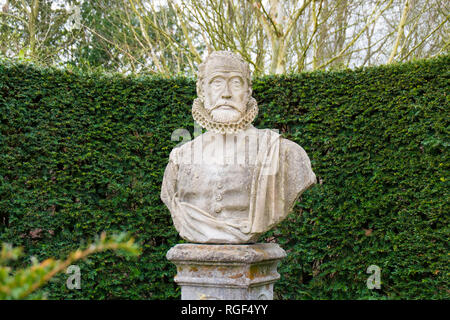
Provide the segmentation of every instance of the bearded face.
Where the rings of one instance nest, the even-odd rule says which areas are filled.
[[[206,67],[206,75],[204,85],[204,106],[206,110],[210,115],[213,121],[221,123],[236,122],[245,114],[249,97],[249,90],[247,82],[242,72],[236,64],[227,59],[213,59]]]

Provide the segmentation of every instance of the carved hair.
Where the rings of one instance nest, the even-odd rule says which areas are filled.
[[[197,93],[198,97],[203,100],[204,96],[204,90],[203,92],[205,77],[206,79],[206,67],[209,62],[214,58],[225,59],[231,60],[231,65],[236,65],[243,75],[246,80],[248,85],[249,93],[248,97],[250,98],[252,89],[252,83],[250,69],[248,63],[240,56],[232,52],[228,51],[214,51],[199,65],[197,82],[196,85]]]

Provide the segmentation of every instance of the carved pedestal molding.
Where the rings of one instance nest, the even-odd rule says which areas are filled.
[[[181,286],[181,300],[273,300],[273,285],[280,277],[277,271],[278,262],[285,257],[286,253],[279,245],[271,243],[262,243],[260,244],[226,245],[214,244],[179,244],[170,249],[167,254],[167,259],[176,265],[178,271],[174,281]]]

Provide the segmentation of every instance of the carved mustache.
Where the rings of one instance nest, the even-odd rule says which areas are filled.
[[[223,106],[227,106],[232,108],[240,113],[242,112],[232,103],[228,101],[224,100],[220,100],[210,109],[210,113],[211,112],[216,109]]]

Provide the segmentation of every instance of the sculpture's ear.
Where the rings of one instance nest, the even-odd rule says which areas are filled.
[[[249,86],[247,94],[247,104],[249,103],[251,98],[252,98],[252,90],[251,86]]]
[[[203,98],[204,94],[203,93],[204,90],[203,85],[202,83],[199,83],[203,80],[199,79],[198,78],[196,85],[196,89],[197,95],[199,98]]]

